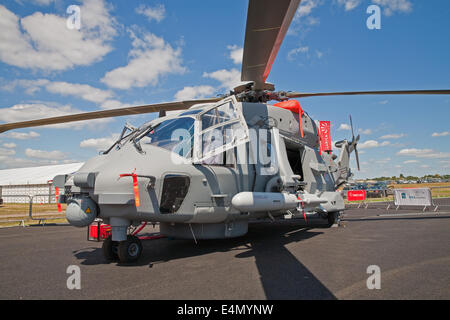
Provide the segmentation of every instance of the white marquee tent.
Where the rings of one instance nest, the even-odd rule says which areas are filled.
[[[69,164],[35,167],[0,170],[0,193],[1,197],[5,203],[22,203],[30,201],[28,197],[10,197],[14,195],[15,196],[26,195],[30,196],[42,194],[47,196],[38,197],[34,198],[34,202],[41,203],[55,202],[54,197],[55,191],[51,184],[51,180],[57,175],[74,173],[79,170],[83,163],[72,163]]]

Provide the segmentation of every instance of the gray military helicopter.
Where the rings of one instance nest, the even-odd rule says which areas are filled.
[[[321,96],[383,94],[450,94],[450,90],[382,91],[310,93],[275,91],[274,85],[265,83],[280,47],[301,0],[249,0],[241,79],[245,84],[237,87],[227,95],[216,98],[165,103],[83,113],[0,125],[0,132],[20,128],[110,117],[159,112],[159,117],[137,128],[126,124],[119,139],[107,150],[86,162],[79,171],[71,175],[56,176],[52,183],[62,191],[59,201],[67,204],[66,218],[75,227],[87,227],[98,217],[111,226],[112,235],[103,242],[103,251],[106,258],[129,262],[136,261],[142,253],[141,241],[129,231],[144,222],[160,223],[160,233],[173,238],[192,239],[216,239],[242,236],[247,233],[249,221],[254,219],[292,217],[314,214],[322,216],[330,226],[344,209],[344,201],[337,188],[348,180],[352,173],[349,167],[350,154],[355,151],[358,168],[357,146],[359,137],[337,142],[338,156],[329,151],[321,153],[317,123],[299,107],[298,101],[289,99]],[[166,115],[166,111],[179,111],[175,114]],[[274,106],[268,101],[280,101]]]

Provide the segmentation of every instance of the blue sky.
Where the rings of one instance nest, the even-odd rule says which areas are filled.
[[[71,113],[191,98],[209,97],[224,93],[239,82],[240,66],[248,2],[244,0],[222,1],[115,1],[11,0],[0,3],[0,122],[10,122]],[[445,0],[426,1],[412,0],[303,0],[268,78],[278,89],[309,92],[367,90],[450,89],[450,2]],[[446,174],[450,173],[450,96],[360,96],[311,98],[301,100],[302,107],[316,120],[332,120],[332,136],[334,141],[352,137],[348,127],[348,114],[352,115],[355,128],[362,135],[359,146],[362,170],[354,173],[356,177],[366,177],[399,175]],[[0,135],[0,169],[7,168],[85,161],[112,142],[126,121],[138,125],[156,116],[149,114],[52,127],[22,129]],[[369,30],[366,26],[367,8],[372,3],[381,7],[381,30]],[[66,25],[68,5],[79,5],[81,15],[81,30],[70,30]]]

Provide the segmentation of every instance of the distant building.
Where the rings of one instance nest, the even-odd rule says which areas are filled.
[[[57,175],[74,173],[79,170],[83,163],[72,163],[70,164],[56,165],[36,167],[21,168],[0,170],[0,196],[3,200],[4,203],[28,203],[30,198],[26,196],[44,195],[33,198],[34,203],[55,203],[55,190],[51,183],[52,179]]]

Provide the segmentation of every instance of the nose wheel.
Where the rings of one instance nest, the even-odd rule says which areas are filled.
[[[137,261],[140,257],[143,249],[142,244],[139,238],[132,235],[128,235],[126,240],[118,242],[119,241],[112,241],[111,236],[108,237],[103,243],[102,247],[104,256],[107,261],[113,261],[118,260],[125,263],[133,262]]]
[[[142,244],[139,238],[135,236],[131,235],[127,235],[127,240],[119,242],[118,249],[118,255],[120,262],[133,262],[137,261],[140,257],[143,249]]]

